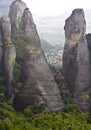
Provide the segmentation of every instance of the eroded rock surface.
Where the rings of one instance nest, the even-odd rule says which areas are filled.
[[[63,63],[62,70],[65,77],[69,85],[70,89],[73,94],[74,101],[82,108],[85,109],[87,109],[89,105],[89,101],[90,85],[90,68],[89,53],[87,45],[86,36],[85,34],[86,30],[86,22],[84,17],[84,13],[83,9],[76,9],[72,12],[71,16],[66,19],[65,24],[65,28],[64,26],[65,32],[65,44],[63,58]]]
[[[59,90],[56,83],[55,83],[53,75],[46,61],[43,51],[42,52],[39,36],[37,32],[36,26],[33,21],[32,15],[28,8],[25,8],[26,7],[21,5],[26,5],[20,0],[15,0],[17,1],[13,2],[10,8],[9,16],[10,16],[11,23],[14,27],[14,24],[16,27],[21,29],[24,34],[24,36],[23,38],[25,42],[24,53],[24,59],[21,77],[22,86],[20,91],[16,94],[16,96],[14,100],[14,106],[16,110],[23,110],[26,106],[36,104],[43,104],[47,105],[48,108],[52,110],[61,110],[63,107],[64,106],[62,102]],[[24,13],[23,10],[24,9]],[[20,6],[17,6],[18,5]],[[23,15],[22,13],[23,12]],[[17,45],[18,47],[18,44]]]
[[[10,20],[8,16],[5,16],[1,18],[1,25],[2,29],[1,30],[2,34],[3,48],[3,58],[4,72],[5,80],[6,88],[7,94],[6,92],[7,99],[8,99],[12,98],[13,90],[13,82],[14,78],[13,73],[13,62],[15,61],[16,55],[16,50],[14,44],[12,43],[11,36],[11,25]]]
[[[16,25],[16,27],[20,27],[19,26],[21,22],[21,18],[25,8],[26,8],[26,4],[20,0],[16,0],[11,4],[10,8],[9,15],[11,22],[11,24]]]
[[[8,15],[9,9],[9,8],[11,4],[14,0],[0,0],[0,18],[4,15]]]

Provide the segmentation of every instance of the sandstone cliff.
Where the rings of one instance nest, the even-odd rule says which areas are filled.
[[[62,102],[59,90],[56,83],[55,83],[53,75],[47,63],[43,52],[41,48],[40,40],[39,36],[37,32],[36,26],[34,23],[31,12],[29,10],[26,6],[26,4],[20,0],[14,0],[16,1],[11,0],[11,2],[10,0],[6,9],[8,13],[8,8],[9,4],[13,1],[14,2],[10,5],[9,16],[5,15],[2,17],[3,13],[4,15],[5,7],[2,11],[2,13],[0,23],[0,63],[2,64],[3,68],[3,72],[5,80],[6,91],[6,95],[9,100],[14,98],[14,106],[16,110],[23,110],[26,106],[36,104],[45,104],[49,109],[54,110],[61,110],[64,106]],[[15,91],[15,99],[14,96],[13,91]],[[18,88],[17,89],[14,87],[18,86]],[[7,5],[4,2],[5,6]],[[2,3],[3,5],[3,0]]]
[[[89,51],[87,46],[86,35],[85,37],[86,27],[86,22],[84,18],[84,13],[83,9],[75,9],[72,13],[70,17],[65,21],[65,28],[64,26],[65,32],[65,44],[63,58],[63,63],[62,70],[65,77],[69,85],[71,91],[73,95],[74,100],[81,108],[86,109],[88,108],[89,104],[90,82],[90,68],[89,55]]]
[[[11,25],[10,20],[8,16],[5,16],[1,18],[0,27],[1,25],[1,31],[0,29],[1,33],[1,48],[0,59],[1,63],[0,61],[1,67],[3,64],[3,71],[5,78],[6,89],[7,93],[6,92],[7,99],[8,99],[12,98],[13,90],[13,82],[14,78],[13,73],[13,68],[12,64],[15,59],[16,55],[16,52],[15,47],[12,42],[11,37]]]
[[[26,41],[24,51],[24,55],[22,73],[21,80],[22,84],[22,88],[17,94],[14,100],[14,106],[17,110],[21,110],[25,108],[24,107],[28,105],[39,104],[43,104],[47,105],[49,109],[54,110],[60,110],[63,108],[63,104],[61,98],[59,90],[56,83],[55,83],[53,75],[46,61],[43,51],[42,52],[39,36],[37,32],[36,26],[33,21],[32,15],[28,8],[25,8],[24,12],[21,19],[20,18],[21,24],[21,26],[20,27],[24,34],[24,41]],[[11,20],[12,21],[13,14],[14,12],[12,11],[12,14],[10,18]],[[10,12],[13,9],[11,5],[11,7]],[[23,8],[20,5],[19,9]],[[17,18],[15,17],[14,17],[15,19]],[[10,23],[14,24],[12,22]],[[18,25],[17,28],[19,27]],[[16,12],[18,12],[17,10]],[[14,4],[13,5],[14,7]]]

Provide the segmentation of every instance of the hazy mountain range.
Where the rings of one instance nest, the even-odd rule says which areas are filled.
[[[41,46],[44,52],[47,53],[45,52],[52,53],[56,53],[61,50],[63,50],[63,46],[62,45],[64,44],[53,45],[46,41],[42,39],[41,40]]]
[[[43,39],[51,43],[52,44],[61,44],[59,43],[63,44],[64,42],[64,36],[65,38],[64,33],[64,26],[66,18],[70,16],[71,12],[66,12],[66,13],[58,15],[52,16],[54,15],[50,16],[42,16],[36,15],[36,17],[34,17],[34,20],[37,26],[38,31],[40,35],[41,39]],[[87,26],[86,26],[87,28],[86,33],[90,33],[91,31],[91,10],[85,10],[85,15]]]

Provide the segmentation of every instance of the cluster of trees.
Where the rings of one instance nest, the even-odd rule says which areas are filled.
[[[54,112],[49,110],[46,106],[42,105],[28,106],[28,107],[23,110],[25,111],[20,112],[16,112],[13,107],[12,102],[6,102],[6,100],[0,100],[0,130],[90,130],[91,128],[91,112],[85,112],[81,110],[80,109],[78,106],[71,101],[70,102],[71,99],[70,94],[68,90],[67,85],[64,79],[64,78],[61,73],[60,68],[52,66],[51,67],[51,68],[55,77],[56,82],[57,82],[60,89],[61,89],[62,97],[64,100],[66,105],[65,106],[64,110],[60,112]],[[0,92],[4,93],[3,94],[3,96],[5,92],[4,88],[0,88]],[[70,96],[70,100],[69,99]]]
[[[0,102],[0,130],[34,130],[89,130],[91,129],[91,125],[90,120],[91,117],[88,112],[84,112],[80,110],[78,106],[74,104],[67,105],[63,112],[55,112],[49,111],[46,107],[42,106],[36,106],[28,107],[22,112],[15,112],[11,104],[12,103],[4,103]]]
[[[54,65],[51,64],[50,67],[52,71],[56,82],[59,88],[60,92],[60,93],[65,104],[66,105],[74,102],[73,101],[72,95],[68,86],[67,82],[65,80],[64,76],[62,75],[61,68],[60,66]]]

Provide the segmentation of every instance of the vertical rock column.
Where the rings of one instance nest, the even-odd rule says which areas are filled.
[[[83,9],[76,9],[72,12],[71,16],[66,19],[65,24],[65,28],[64,26],[65,32],[65,43],[63,57],[63,63],[62,70],[67,82],[69,82],[68,83],[70,87],[71,92],[72,90],[74,100],[81,108],[86,109],[89,107],[89,102],[90,84],[90,68],[89,53],[87,45],[86,36],[85,37],[86,27],[86,22],[84,18],[84,13]]]
[[[3,60],[4,64],[3,62],[4,66],[4,71],[5,79],[6,89],[6,93],[7,99],[11,99],[13,94],[13,78],[14,80],[13,71],[13,65],[15,61],[16,53],[15,47],[12,42],[11,39],[11,27],[10,20],[8,16],[4,16],[4,18],[3,16],[1,20],[2,30],[3,45],[4,51],[4,58]]]
[[[61,110],[64,106],[61,99],[60,92],[58,88],[56,83],[55,83],[53,75],[46,61],[43,51],[42,52],[39,36],[37,32],[36,26],[33,21],[32,15],[27,7],[26,9],[25,9],[21,19],[20,18],[18,19],[18,10],[24,9],[22,6],[22,1],[19,1],[17,0],[11,5],[9,15],[11,20],[12,26],[14,22],[17,28],[21,27],[20,26],[16,24],[19,20],[20,19],[22,27],[23,28],[21,28],[24,33],[24,41],[26,42],[24,54],[24,61],[23,65],[21,78],[22,80],[22,86],[21,90],[17,93],[15,98],[14,101],[14,105],[15,109],[19,111],[23,110],[26,106],[31,105],[38,104],[42,104],[42,103],[46,104],[49,109],[54,110]],[[19,5],[19,6],[16,5],[20,4]],[[18,6],[17,7],[17,8],[14,7]],[[19,15],[20,16],[21,16],[20,14]]]
[[[2,61],[3,51],[3,45],[1,32],[1,23],[0,26],[0,69],[2,65]]]
[[[17,27],[18,29],[21,22],[21,18],[25,8],[26,8],[26,4],[20,0],[16,0],[13,2],[12,3],[10,6],[10,9],[9,14],[10,20],[12,25]]]

